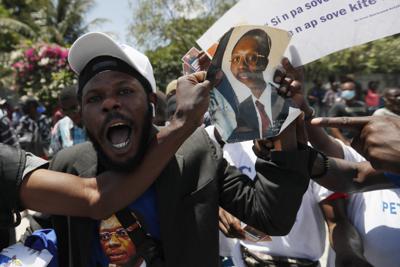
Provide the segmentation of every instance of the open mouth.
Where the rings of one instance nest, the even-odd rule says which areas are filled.
[[[251,74],[247,72],[243,72],[238,74],[238,78],[241,80],[247,80],[251,78],[250,76],[252,76],[248,74]]]
[[[132,128],[128,125],[120,122],[119,123],[115,123],[110,126],[107,131],[107,135],[106,135],[108,140],[114,148],[118,149],[122,149],[127,147],[131,141],[130,138],[132,132]]]

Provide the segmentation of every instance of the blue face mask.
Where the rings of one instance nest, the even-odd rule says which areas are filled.
[[[350,100],[354,98],[355,96],[355,91],[353,90],[344,90],[346,91],[342,91],[341,96],[342,98],[346,100]]]

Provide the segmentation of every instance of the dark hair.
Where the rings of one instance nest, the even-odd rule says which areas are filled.
[[[340,82],[342,83],[351,82],[355,84],[355,80],[353,78],[348,75],[342,75],[340,78]]]
[[[328,80],[330,83],[334,83],[336,80],[336,79],[335,75],[331,74],[328,76]]]
[[[65,87],[60,91],[59,99],[61,103],[62,102],[71,99],[76,99],[77,95],[77,89],[78,91],[77,85],[73,85]]]
[[[370,81],[368,84],[368,88],[373,89],[378,89],[379,85],[379,81]]]
[[[384,89],[383,94],[384,97],[387,97],[390,93],[390,91],[400,91],[400,86],[398,87],[391,87]]]
[[[22,111],[26,114],[28,114],[31,107],[37,108],[39,105],[39,101],[32,97],[28,97],[27,99],[23,100],[21,104],[22,108]]]
[[[258,43],[259,47],[259,52],[263,54],[266,58],[268,57],[271,49],[271,45],[272,45],[270,36],[263,30],[261,29],[254,29],[245,33],[238,41],[235,45],[235,48],[239,42],[244,38],[247,37],[251,37],[255,39]]]

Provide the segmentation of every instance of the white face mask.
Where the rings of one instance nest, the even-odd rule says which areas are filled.
[[[354,98],[355,96],[355,91],[353,90],[344,90],[346,91],[342,91],[341,96],[342,98],[346,100],[350,100]]]

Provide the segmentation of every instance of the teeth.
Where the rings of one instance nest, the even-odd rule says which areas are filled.
[[[113,147],[119,149],[126,147],[129,143],[130,140],[128,139],[127,141],[117,144],[113,144]]]
[[[111,127],[119,126],[123,126],[126,124],[120,123],[114,123],[116,124],[112,124]]]

